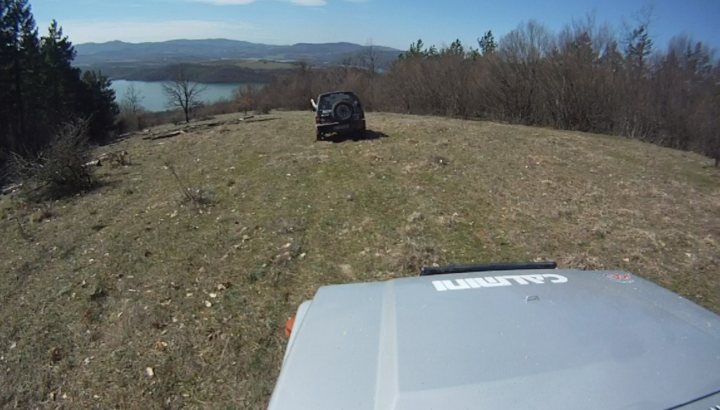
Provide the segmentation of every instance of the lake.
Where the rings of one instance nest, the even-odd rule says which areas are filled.
[[[128,88],[132,85],[142,98],[140,103],[145,110],[150,111],[163,111],[168,109],[167,104],[167,98],[163,91],[162,82],[126,81],[128,80],[113,80],[111,88],[115,91],[117,101],[119,105],[122,101]],[[206,87],[200,96],[203,102],[208,103],[212,103],[224,99],[231,99],[234,91],[243,84],[232,83],[228,84],[201,84]]]

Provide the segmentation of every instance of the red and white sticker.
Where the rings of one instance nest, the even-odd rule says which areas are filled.
[[[620,272],[611,272],[613,273],[609,273],[605,274],[605,277],[610,280],[620,283],[626,284],[633,283],[634,279],[632,275],[628,273]]]

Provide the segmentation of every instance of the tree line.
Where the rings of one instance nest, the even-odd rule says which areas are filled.
[[[12,153],[27,157],[32,157],[48,147],[57,133],[70,123],[81,120],[86,124],[85,131],[90,141],[100,142],[106,138],[113,127],[118,110],[109,80],[99,72],[91,71],[83,72],[71,65],[76,54],[73,46],[56,21],[52,21],[45,35],[39,35],[28,0],[0,0],[0,168]]]
[[[309,97],[334,89],[349,89],[358,93],[368,109],[418,114],[476,118],[565,129],[622,135],[674,148],[699,152],[720,161],[720,67],[709,46],[684,35],[674,37],[663,51],[656,47],[649,33],[647,22],[641,22],[621,36],[589,19],[566,26],[557,35],[536,21],[525,22],[497,41],[490,30],[478,39],[476,47],[467,47],[458,40],[445,47],[426,46],[421,39],[412,44],[386,72],[380,73],[371,66],[358,67],[349,65],[327,69],[302,66],[291,75],[279,77],[264,89],[260,98],[266,105],[291,109],[307,109]],[[365,56],[358,61],[373,61],[372,56]]]

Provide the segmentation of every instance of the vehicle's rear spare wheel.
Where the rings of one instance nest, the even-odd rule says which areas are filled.
[[[352,116],[353,112],[353,108],[351,104],[345,101],[340,101],[335,103],[333,107],[332,112],[333,116],[336,121],[345,121],[349,120]]]

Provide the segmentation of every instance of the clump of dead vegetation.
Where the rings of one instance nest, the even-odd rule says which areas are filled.
[[[165,166],[173,176],[176,182],[182,197],[182,203],[186,203],[191,205],[197,209],[201,209],[209,207],[216,203],[216,198],[214,193],[210,190],[202,188],[191,187],[179,176],[177,171],[172,163],[166,161]]]
[[[23,191],[29,199],[38,200],[57,199],[90,190],[95,186],[96,182],[92,167],[87,166],[91,156],[88,140],[88,121],[79,119],[64,124],[59,130],[47,148],[34,158],[25,158],[17,154],[11,154],[11,168],[13,176],[23,182]]]

